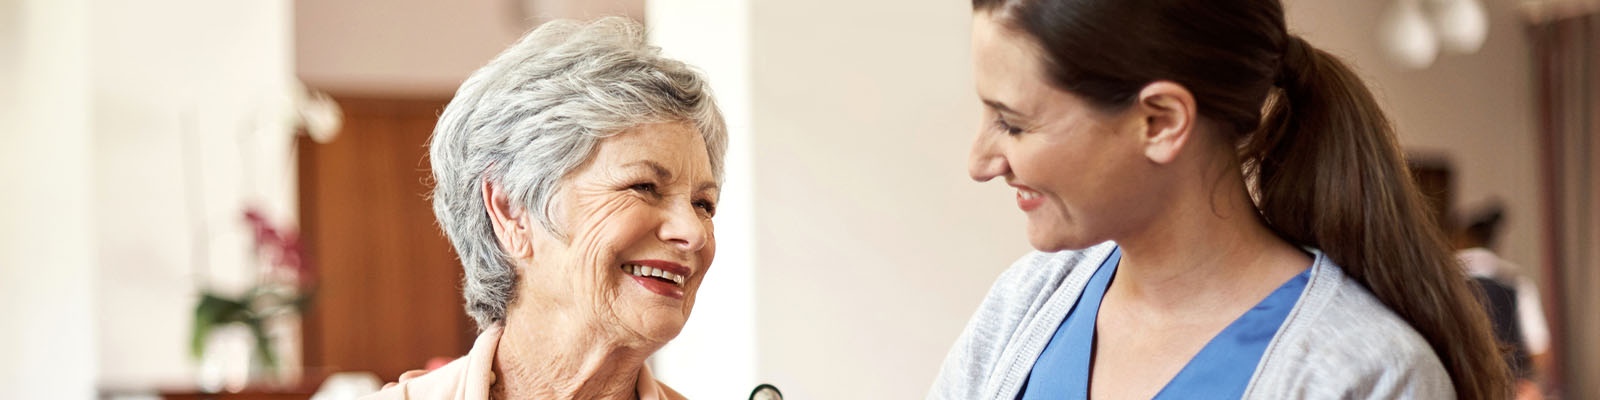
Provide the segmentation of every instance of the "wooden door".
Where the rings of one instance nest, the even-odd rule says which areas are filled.
[[[304,319],[303,356],[309,375],[346,371],[370,371],[391,382],[403,371],[422,368],[429,358],[465,355],[475,336],[475,326],[465,314],[460,290],[462,271],[450,245],[437,226],[428,198],[430,175],[425,145],[446,99],[421,100],[336,97],[345,114],[344,129],[329,143],[321,144],[302,137],[297,146],[301,227],[319,287]]]

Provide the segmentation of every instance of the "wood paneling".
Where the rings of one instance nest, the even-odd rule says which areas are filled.
[[[374,372],[391,381],[405,370],[421,368],[429,358],[462,356],[470,348],[476,329],[463,311],[460,290],[461,268],[447,240],[437,227],[427,195],[431,185],[425,145],[445,100],[405,100],[358,98],[336,98],[346,114],[343,129],[331,143],[319,144],[302,137],[297,147],[299,161],[300,215],[308,256],[316,271],[319,286],[304,323],[304,359],[309,371],[332,372],[358,370]]]

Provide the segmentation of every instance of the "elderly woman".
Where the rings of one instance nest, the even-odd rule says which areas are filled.
[[[550,22],[533,31],[467,79],[439,119],[429,150],[435,179],[434,208],[465,269],[464,295],[467,309],[482,331],[469,354],[443,367],[387,387],[372,398],[449,399],[682,398],[653,377],[644,361],[680,332],[691,313],[697,292],[716,251],[712,219],[716,210],[726,137],[724,124],[703,78],[683,63],[660,56],[658,49],[644,43],[641,27],[622,18],[608,18],[585,24],[569,21]]]

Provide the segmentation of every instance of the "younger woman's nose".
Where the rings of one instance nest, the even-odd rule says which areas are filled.
[[[998,177],[1002,177],[1010,173],[1009,166],[1004,156],[999,153],[991,141],[989,135],[980,135],[973,145],[969,161],[969,174],[972,179],[979,182],[984,182]]]

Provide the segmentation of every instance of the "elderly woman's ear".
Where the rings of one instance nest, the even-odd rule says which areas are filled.
[[[533,247],[529,241],[528,230],[531,225],[526,210],[519,205],[513,203],[502,189],[492,181],[485,179],[482,185],[482,196],[496,236],[502,249],[506,255],[514,259],[526,259],[532,257]]]

